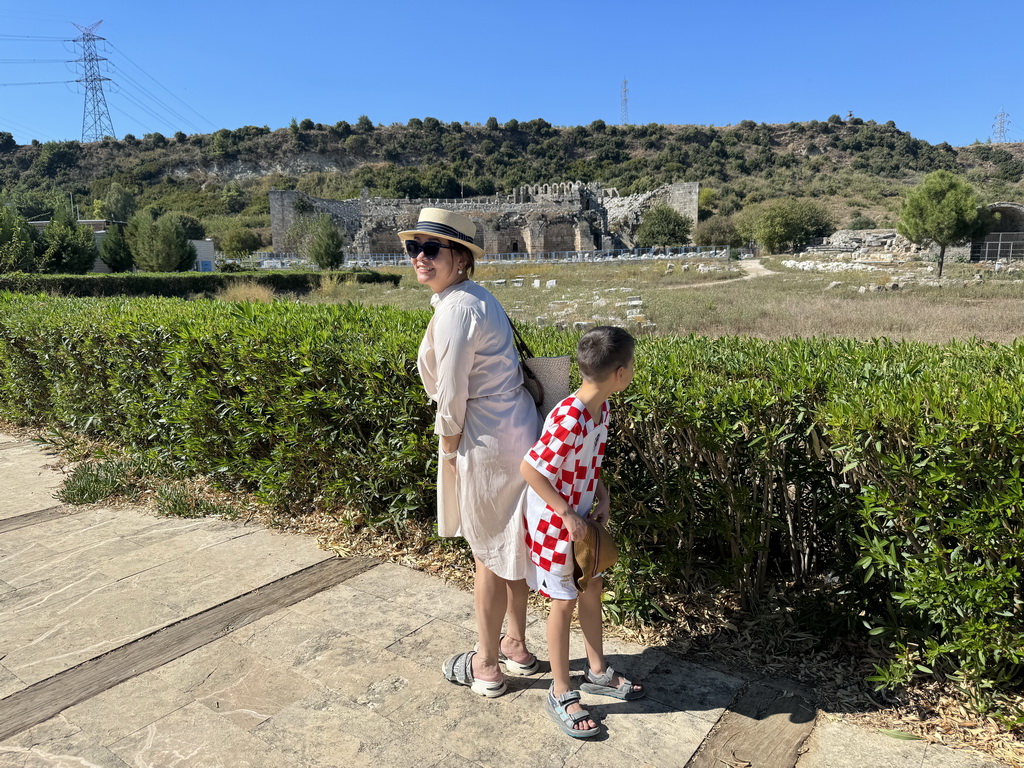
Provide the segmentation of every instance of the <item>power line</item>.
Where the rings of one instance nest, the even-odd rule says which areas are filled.
[[[82,47],[82,57],[76,61],[82,65],[83,75],[78,81],[84,84],[86,89],[83,116],[82,142],[101,141],[106,136],[116,137],[103,91],[102,82],[110,79],[102,76],[100,69],[100,61],[107,61],[96,53],[96,41],[105,39],[95,35],[95,31],[103,21],[101,20],[88,27],[74,24],[82,34],[73,41]]]
[[[42,41],[52,42],[54,41],[67,42],[68,38],[61,37],[27,36],[17,35],[0,35],[0,40],[23,41],[31,41],[35,42]]]
[[[81,81],[70,80],[65,81],[44,81],[32,82],[10,83],[0,83],[0,87],[38,85],[62,84],[79,82]]]
[[[126,60],[163,90],[187,109],[216,129],[217,125],[198,112],[182,100],[175,94],[150,75],[144,70],[122,51],[111,43],[110,48]],[[124,71],[119,68],[119,71]]]
[[[132,85],[144,96],[159,105],[170,114],[188,126],[192,127],[197,132],[201,132],[201,128],[182,115],[177,112],[164,102],[152,93],[140,83],[125,72],[122,68],[117,66],[116,62],[111,62],[112,66],[116,69],[119,80],[122,78]]]

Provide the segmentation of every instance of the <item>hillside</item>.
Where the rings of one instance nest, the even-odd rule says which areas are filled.
[[[366,189],[374,196],[446,198],[507,193],[522,184],[570,180],[597,181],[624,194],[646,191],[672,181],[698,181],[704,190],[702,213],[734,213],[748,204],[780,196],[815,197],[826,203],[842,227],[859,213],[882,225],[893,223],[900,191],[928,172],[942,168],[965,175],[988,201],[1024,198],[1024,144],[975,145],[963,148],[925,143],[894,126],[832,116],[828,121],[766,125],[746,121],[727,127],[658,125],[612,126],[597,121],[587,126],[554,127],[545,121],[465,124],[413,119],[406,125],[375,126],[367,119],[328,126],[305,120],[280,130],[250,126],[207,134],[164,136],[157,134],[84,144],[75,141],[15,146],[0,139],[0,183],[4,196],[29,217],[48,215],[56,200],[72,195],[84,215],[114,180],[133,192],[141,203],[196,215],[214,233],[239,223],[256,228],[267,226],[267,192],[271,188],[297,188],[319,197],[351,199]]]

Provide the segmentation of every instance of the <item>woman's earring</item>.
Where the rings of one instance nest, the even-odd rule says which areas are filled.
[[[462,275],[463,273],[463,269],[461,268],[459,268],[457,274]]]

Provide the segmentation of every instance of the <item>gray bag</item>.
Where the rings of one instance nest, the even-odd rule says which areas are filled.
[[[533,355],[510,318],[509,322],[512,328],[523,374],[524,385],[532,396],[542,418],[546,417],[554,407],[568,396],[570,391],[570,376],[571,360],[568,355],[552,357],[537,357]]]

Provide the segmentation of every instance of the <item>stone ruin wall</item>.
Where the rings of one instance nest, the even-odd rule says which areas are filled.
[[[698,184],[694,183],[669,185],[653,193],[623,197],[614,189],[606,189],[595,183],[577,182],[521,186],[510,195],[448,200],[372,198],[365,194],[359,199],[338,201],[315,198],[294,190],[273,190],[269,193],[272,231],[275,247],[284,242],[285,234],[298,217],[307,214],[328,213],[343,233],[352,250],[365,254],[395,253],[401,250],[395,233],[416,223],[420,208],[439,207],[461,212],[477,223],[477,239],[488,254],[584,251],[633,247],[629,233],[610,229],[611,211],[628,212],[633,229],[638,226],[642,212],[652,205],[664,201],[696,222]],[[296,205],[307,210],[298,212]]]

